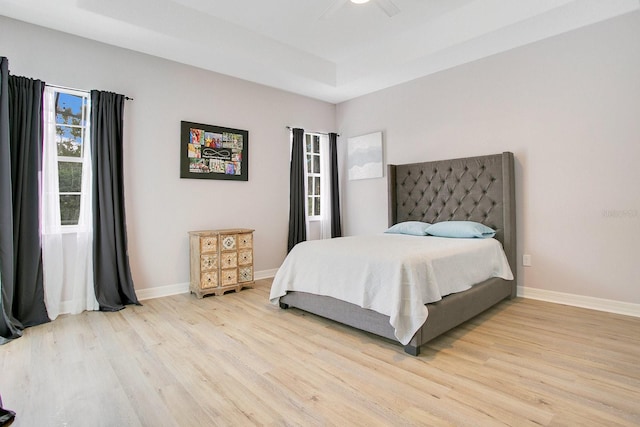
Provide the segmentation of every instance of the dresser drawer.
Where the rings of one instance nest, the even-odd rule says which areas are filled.
[[[242,283],[243,282],[249,282],[253,281],[253,267],[251,266],[242,266],[237,270],[239,270],[239,274],[238,282]]]
[[[217,255],[214,255],[205,254],[201,255],[201,270],[204,271],[213,270],[217,269],[218,265],[217,260]]]
[[[222,269],[221,272],[221,286],[226,286],[233,285],[237,283],[238,283],[238,270],[235,268],[231,269]]]
[[[217,271],[214,271],[210,272],[206,272],[202,273],[201,279],[201,283],[200,285],[201,289],[207,289],[214,288],[218,286],[218,278]]]
[[[234,235],[221,235],[220,237],[221,251],[229,251],[236,250],[237,246],[237,237],[234,233]]]
[[[211,252],[216,252],[217,250],[217,236],[209,236],[205,237],[201,237],[200,242],[201,247],[201,251],[202,253]]]
[[[238,248],[241,249],[252,248],[253,246],[253,236],[250,232],[245,234],[239,234],[238,237]]]
[[[236,267],[238,264],[238,256],[237,252],[230,252],[226,253],[221,253],[221,268],[226,269],[224,268],[229,268]]]
[[[253,252],[252,250],[248,250],[244,249],[246,250],[239,250],[238,253],[238,265],[249,265],[253,263]]]

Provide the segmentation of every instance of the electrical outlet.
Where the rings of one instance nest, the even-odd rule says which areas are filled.
[[[532,266],[532,264],[531,255],[527,254],[524,254],[522,258],[522,262],[523,266],[528,266],[526,267]]]

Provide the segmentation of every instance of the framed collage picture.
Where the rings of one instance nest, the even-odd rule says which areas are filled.
[[[181,152],[180,159],[180,178],[186,178],[228,180],[248,181],[248,131],[183,121],[181,127],[180,148]]]

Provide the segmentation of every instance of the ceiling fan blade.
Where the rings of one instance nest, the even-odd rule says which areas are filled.
[[[392,0],[375,0],[376,4],[390,17],[392,17],[400,12],[400,9],[394,4]]]
[[[331,4],[319,17],[320,20],[328,19],[329,18],[341,8],[348,0],[334,0]]]

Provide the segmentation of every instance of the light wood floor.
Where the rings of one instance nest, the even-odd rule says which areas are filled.
[[[0,391],[6,407],[17,411],[15,426],[75,426],[348,425],[439,425],[586,426],[640,425],[640,319],[522,299],[507,301],[427,345],[417,359],[403,353],[402,348],[387,341],[293,309],[282,310],[268,303],[269,279],[241,292],[201,299],[186,294],[145,301],[143,307],[129,307],[117,313],[92,312],[74,316],[64,316],[52,323],[27,329],[23,337],[0,348]]]

